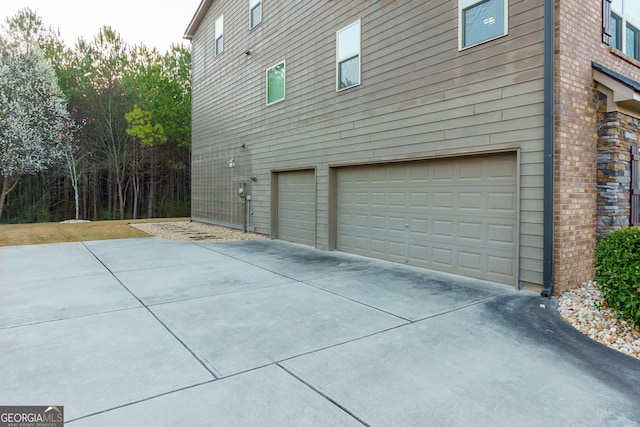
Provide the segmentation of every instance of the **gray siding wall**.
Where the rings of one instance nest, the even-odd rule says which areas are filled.
[[[543,0],[509,0],[509,35],[463,51],[457,51],[458,0],[380,1],[263,1],[263,23],[250,31],[248,0],[215,0],[193,38],[193,147],[192,216],[196,220],[243,228],[243,206],[236,190],[244,184],[252,197],[250,230],[269,235],[271,222],[270,175],[273,171],[310,167],[317,169],[317,248],[330,248],[329,167],[334,166],[515,150],[519,150],[520,196],[520,281],[538,284],[542,283],[543,113]],[[336,93],[335,87],[336,31],[360,18],[362,31],[361,86]],[[286,60],[286,101],[265,106],[265,69]],[[214,20],[224,13],[225,50],[220,56],[214,56]],[[231,157],[236,160],[236,168],[226,166]]]

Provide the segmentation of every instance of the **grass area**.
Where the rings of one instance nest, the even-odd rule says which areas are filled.
[[[0,246],[7,246],[70,242],[113,239],[127,238],[150,237],[147,233],[127,225],[136,222],[162,222],[188,220],[190,218],[160,218],[158,219],[122,220],[110,221],[97,221],[78,223],[45,223],[23,224],[0,224]]]

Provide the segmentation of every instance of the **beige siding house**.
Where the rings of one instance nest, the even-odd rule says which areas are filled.
[[[192,135],[192,220],[231,226],[322,249],[342,251],[534,289],[550,294],[590,279],[597,224],[603,222],[598,213],[599,187],[597,183],[601,124],[616,122],[607,113],[624,114],[632,123],[621,135],[631,134],[640,109],[635,103],[640,90],[624,84],[640,81],[638,63],[625,40],[612,47],[611,16],[615,32],[635,23],[634,9],[604,0],[465,0],[375,1],[203,0],[184,36],[192,41],[193,118]],[[624,102],[616,101],[622,93],[622,85],[633,95]],[[619,188],[630,203],[630,181]]]

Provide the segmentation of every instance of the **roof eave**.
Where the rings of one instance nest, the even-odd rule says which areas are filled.
[[[214,0],[202,0],[196,12],[192,18],[183,36],[183,38],[188,40],[192,40],[196,32],[203,20],[209,8]]]

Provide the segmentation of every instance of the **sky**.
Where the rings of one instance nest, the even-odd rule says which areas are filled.
[[[123,40],[130,45],[143,44],[150,48],[154,46],[161,52],[166,51],[172,43],[184,42],[188,46],[188,41],[182,38],[201,0],[0,0],[0,18],[4,24],[6,17],[12,17],[20,10],[27,7],[34,11],[43,21],[45,25],[59,30],[62,38],[68,46],[72,47],[80,35],[90,42],[100,29],[107,24],[119,32]]]

